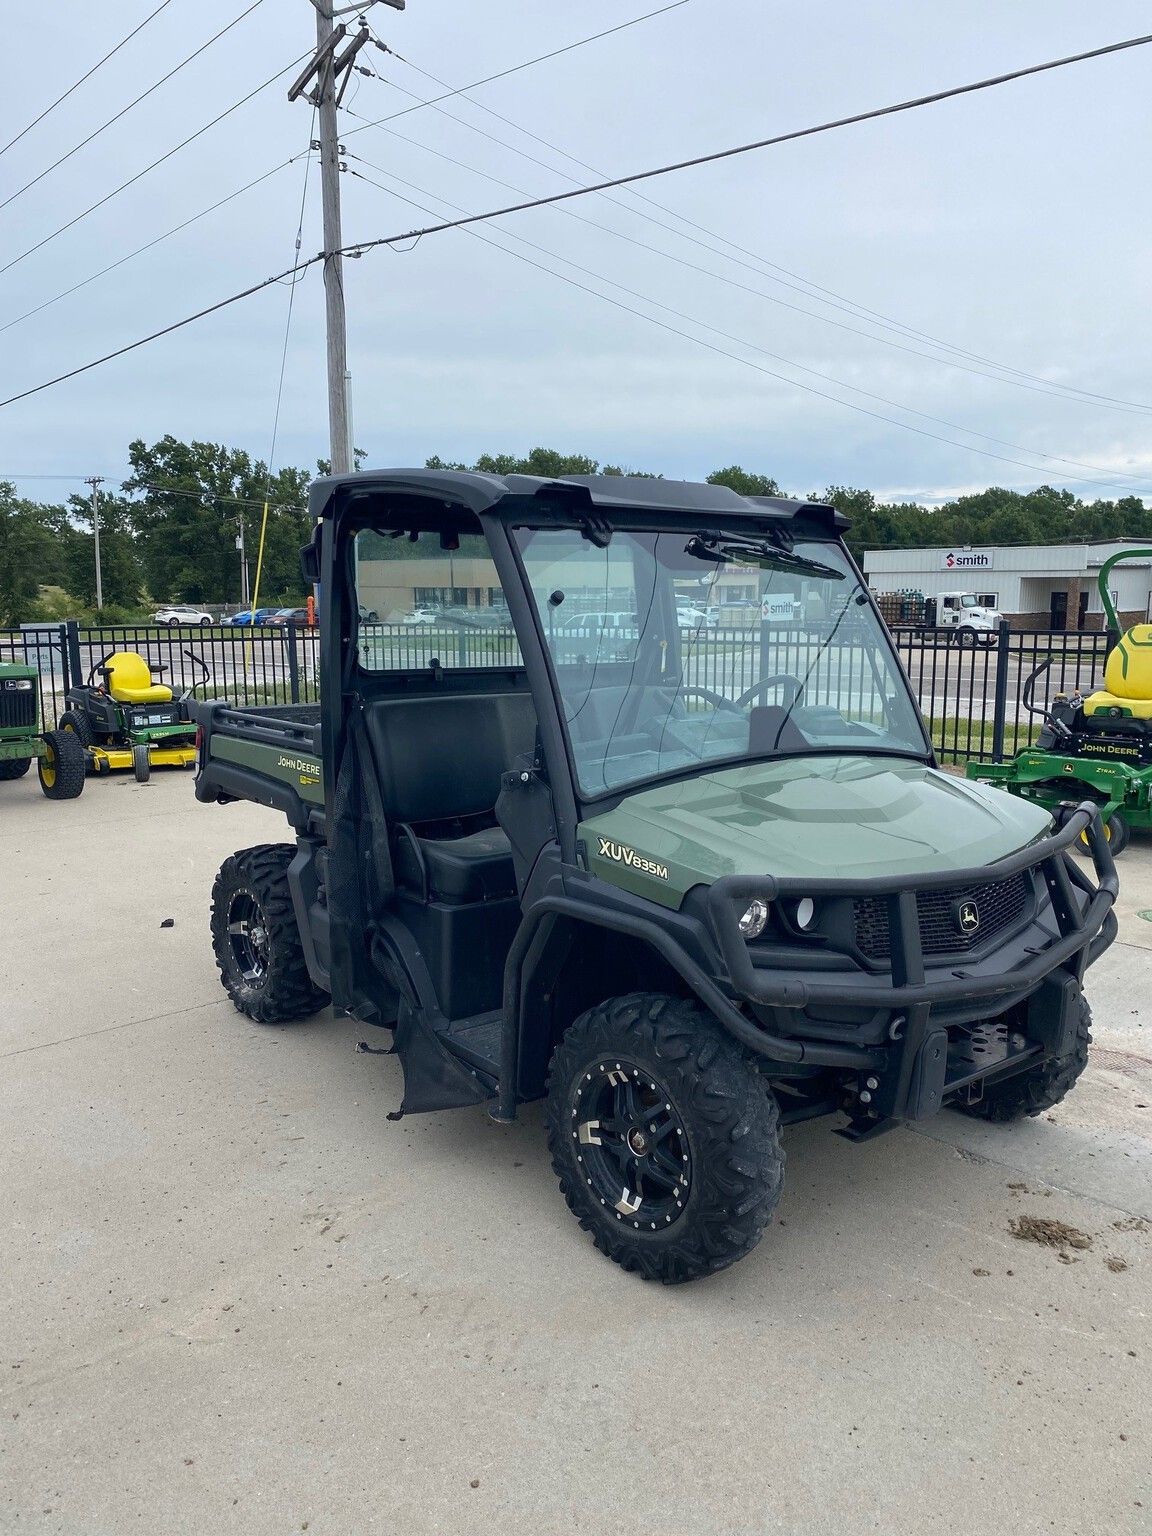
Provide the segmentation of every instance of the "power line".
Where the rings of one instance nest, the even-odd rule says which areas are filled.
[[[170,158],[274,83],[298,64],[305,55],[300,55],[243,97],[179,143],[60,227],[0,267],[0,276],[108,202]]]
[[[264,498],[241,498],[210,491],[186,489],[144,481],[131,481],[133,491],[146,490],[168,495],[193,497],[203,500],[227,502],[231,504],[260,507],[264,505]],[[0,482],[10,482],[31,480],[88,482],[92,477],[76,474],[26,474],[0,471]],[[279,509],[303,512],[307,510],[306,506],[292,503],[277,503]],[[102,481],[117,480],[116,475],[107,474],[96,477]]]
[[[612,188],[673,173],[681,170],[730,158],[781,143],[922,106],[955,96],[989,88],[1016,79],[1139,46],[1152,42],[1152,35],[1146,35],[1057,60],[1027,67],[1004,74],[871,111],[743,145],[613,179],[593,186],[579,188],[478,214],[473,214],[452,220],[441,221],[433,225],[390,236],[377,238],[339,247],[339,253],[343,255],[358,256],[369,250],[398,244],[402,241],[415,241],[426,235],[457,228],[468,228],[476,224],[511,213],[570,200]],[[1,401],[0,408],[35,394],[122,355],[254,294],[273,283],[289,277],[333,253],[322,252],[307,261],[232,295],[185,318],[79,367]],[[687,337],[714,351],[766,373],[770,371],[737,356],[696,338]],[[292,68],[301,60],[297,59],[220,116],[226,116],[230,112]],[[860,407],[852,408],[925,436],[936,438],[937,434],[896,422],[875,412],[867,411]],[[685,334],[649,316],[641,316],[679,336]],[[621,309],[630,308],[604,295],[595,295]],[[987,457],[1002,457],[969,447],[968,451],[981,453]],[[958,447],[966,447],[949,439],[937,439]],[[1036,465],[1020,464],[1035,473]],[[824,393],[805,386],[796,386],[808,389],[815,394]],[[824,396],[841,404],[834,396]],[[1021,461],[1005,460],[1016,464]],[[177,151],[173,150],[164,159]],[[580,284],[573,283],[577,287],[584,287]],[[784,380],[794,384],[794,380]]]
[[[751,294],[768,302],[817,320],[871,341],[878,341],[927,360],[960,369],[1001,384],[1006,383],[1032,390],[1033,386],[1019,384],[1014,380],[1002,379],[962,363],[935,357],[930,354],[872,334],[770,294],[761,289],[727,276],[710,268],[688,260],[663,247],[640,240],[617,229],[581,215],[561,205],[557,211],[589,227],[610,235],[614,238],[675,263],[691,271],[697,272],[736,290]],[[384,132],[435,157],[512,191],[530,196],[525,189],[468,163],[400,133],[395,129],[382,127],[380,131]],[[1152,407],[1139,407],[1134,403],[1121,405],[1116,406],[1127,414],[1141,414]],[[658,220],[648,220],[657,226],[678,235],[678,231]],[[1033,389],[1036,393],[1053,394],[1060,399],[1070,398],[1048,389]],[[625,205],[615,198],[605,198],[610,202],[631,212]],[[699,241],[692,241],[705,249],[713,250],[713,254],[725,255]],[[372,164],[349,150],[349,158],[359,160],[368,165]],[[372,167],[387,175],[395,174],[378,167]],[[1099,466],[1081,464],[1081,466],[1095,469]],[[749,263],[739,263],[753,271]],[[1074,464],[1080,461],[1066,461]],[[641,212],[641,217],[649,217]]]
[[[267,462],[266,488],[270,490],[273,465],[277,441],[288,350],[294,308],[296,289],[303,277],[302,273],[290,280],[287,310],[280,362],[270,446]],[[306,157],[298,220],[294,244],[294,261],[299,263],[304,218],[311,165],[311,153]],[[318,111],[314,105],[309,138],[310,145]]]
[[[0,155],[4,154],[54,110],[133,38],[169,4],[172,0],[162,0],[161,4],[142,21],[82,76],[0,149]]]
[[[294,266],[249,287],[83,365],[0,401],[0,409],[79,375],[128,353],[257,293],[276,283],[292,277],[324,259],[322,252]]]
[[[1150,405],[1114,397],[1042,377],[982,355],[884,314],[761,255],[633,188],[625,190],[632,197],[730,249],[723,250],[655,217],[630,203],[600,193],[604,200],[690,243],[814,301],[906,336],[1015,377],[997,381],[1012,384],[1019,378],[1040,387],[1036,392],[1052,394],[1057,397],[1140,411],[1152,410]],[[483,102],[467,96],[468,86],[454,93],[463,95],[466,102],[597,177],[604,177],[605,172]],[[441,107],[434,108],[441,115],[538,166],[564,176],[566,180],[581,186],[579,179]],[[447,89],[449,83],[387,46],[373,33],[376,44],[416,73]],[[378,120],[374,125],[433,154],[440,153],[385,126],[392,118]],[[395,82],[375,73],[373,77],[406,95],[422,99]],[[937,358],[908,348],[904,349],[938,363],[951,363],[950,359]],[[828,323],[827,318],[814,311],[798,310]],[[885,337],[856,332],[887,345]],[[351,117],[361,117],[349,107],[345,109]],[[981,377],[980,369],[966,369]]]
[[[1105,466],[1077,460],[1035,449],[1013,441],[1000,439],[993,435],[912,407],[871,390],[861,387],[762,347],[743,336],[734,335],[651,297],[651,295],[637,291],[571,259],[512,232],[505,230],[504,235],[552,259],[557,260],[601,282],[606,283],[629,295],[723,338],[735,342],[798,371],[805,373],[853,393],[942,426],[995,443],[1001,446],[1031,454],[1036,457],[1077,468],[1086,469],[1109,477],[1113,472]],[[431,196],[446,206],[461,211],[460,207],[437,193],[431,193],[391,171],[378,166],[353,152],[348,152],[349,158],[425,196]],[[1111,479],[1100,481],[1085,481],[1085,483],[1135,491],[1139,489]],[[677,261],[681,259],[655,248],[632,240],[626,236],[620,237],[660,255],[668,255],[670,260]],[[620,233],[593,221],[580,219],[592,227],[613,234]],[[372,185],[378,185],[351,167],[350,172]],[[435,212],[425,205],[413,203],[427,212]],[[707,271],[690,263],[684,263],[695,270]],[[756,289],[745,289],[749,292],[758,293]],[[383,191],[390,191],[390,188],[378,188]],[[580,217],[562,209],[573,217]],[[840,402],[850,407],[851,402]],[[736,284],[741,288],[745,288],[744,284]],[[482,176],[487,173],[476,172]]]
[[[169,71],[152,85],[64,154],[0,203],[0,211],[43,179],[87,145],[204,52],[260,5],[264,0],[254,0],[247,9]]]
[[[1027,469],[1034,474],[1043,471],[1043,467],[983,449],[945,437],[840,398],[825,391],[800,382],[691,334],[573,279],[502,245],[471,228],[465,228],[465,232],[504,253],[636,317],[641,318],[662,329],[786,384],[872,418],[965,451]],[[731,335],[637,292],[605,278],[521,237],[512,235],[513,239],[554,259],[558,259],[597,279],[610,284],[654,307],[662,309],[694,325],[783,362],[788,366],[813,374],[837,385],[918,415],[925,414],[852,386],[799,364],[795,364],[745,340]],[[429,212],[433,211],[409,198],[377,183],[353,169],[352,174],[389,195],[395,196]],[[1108,482],[1089,480],[1082,476],[1071,475],[1064,477],[1099,488],[1125,489],[1132,492],[1135,488]],[[944,424],[979,437],[986,435],[950,422]],[[1030,449],[1025,448],[1021,450],[1032,453],[1040,457],[1051,457]],[[936,421],[940,418],[928,417],[927,419]]]
[[[672,0],[672,2],[657,9],[515,65],[458,88],[446,90],[444,95],[394,115],[399,117],[426,105],[430,105],[504,78],[518,72],[649,20],[687,4],[689,0]],[[346,137],[363,129],[351,129]],[[365,123],[364,127],[377,126],[377,123]]]
[[[344,247],[342,254],[359,254],[376,247],[419,238],[428,235],[656,178],[684,170],[718,162],[770,147],[911,110],[962,95],[992,88],[1021,78],[1151,43],[1152,38],[1149,34],[933,93],[759,140],[561,192],[389,237],[383,237]]]
[[[296,162],[305,151],[299,153],[280,163],[197,213],[82,280],[12,319],[0,325],[0,333],[22,322],[126,263],[245,193]]]

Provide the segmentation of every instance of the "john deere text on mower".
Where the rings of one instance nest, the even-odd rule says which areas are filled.
[[[1087,696],[1059,694],[1042,707],[1034,702],[1037,685],[1050,668],[1053,658],[1046,658],[1032,671],[1021,693],[1026,710],[1044,719],[1035,747],[1021,749],[1011,761],[1002,764],[970,763],[966,771],[971,779],[1003,788],[1021,798],[1035,802],[1062,820],[1085,798],[1096,802],[1114,856],[1127,846],[1133,829],[1152,829],[1152,624],[1140,623],[1128,629],[1111,651],[1105,664],[1104,687]],[[1110,588],[1111,572],[1118,563],[1134,560],[1152,561],[1152,548],[1120,550],[1102,563],[1097,586],[1108,625],[1117,634],[1121,627]]]
[[[30,664],[0,662],[0,782],[19,779],[27,773],[33,760],[37,761],[40,784],[45,797],[58,800],[77,798],[84,788],[85,762],[83,750],[71,735],[59,729],[42,733],[38,669]]]
[[[152,765],[189,766],[195,762],[195,724],[189,711],[194,689],[189,688],[176,700],[170,687],[153,679],[167,668],[152,664],[135,651],[113,652],[92,667],[86,685],[70,688],[65,695],[67,709],[60,719],[60,729],[75,735],[86,750],[94,773],[131,768],[138,782],[147,782]],[[211,675],[206,663],[186,649],[185,654],[203,670],[202,682]]]
[[[681,1282],[724,1267],[753,1249],[782,1191],[781,1125],[827,1114],[853,1142],[952,1107],[995,1121],[1037,1114],[1061,1100],[1084,1070],[1090,1034],[1083,972],[1115,936],[1115,868],[1094,805],[1081,806],[1058,831],[1045,809],[939,772],[909,686],[830,505],[741,496],[724,487],[622,477],[534,478],[400,469],[318,480],[310,492],[315,531],[303,574],[321,586],[321,705],[259,708],[204,704],[196,796],[207,803],[247,798],[285,811],[296,841],[249,848],[224,862],[213,889],[211,933],[222,981],[239,1011],[267,1025],[303,1018],[327,1004],[394,1031],[407,1113],[491,1101],[496,1119],[510,1120],[522,1101],[543,1098],[553,1163],[569,1208],[606,1255],[649,1278]],[[359,618],[360,608],[407,610],[420,586],[448,586],[466,558],[504,622],[452,638],[414,631],[398,646]],[[763,617],[755,627],[683,626],[681,606],[708,613],[750,600]],[[1086,832],[1098,883],[1066,851]]]

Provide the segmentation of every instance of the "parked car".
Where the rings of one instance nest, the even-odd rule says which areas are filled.
[[[370,623],[375,623],[379,622],[379,614],[374,610],[367,609],[363,604],[358,604],[358,617],[361,622]]]
[[[702,609],[689,605],[678,605],[677,611],[678,621],[678,626],[683,629],[716,628],[718,623],[718,617],[714,611]]]
[[[157,609],[153,615],[154,622],[174,627],[183,626],[210,626],[216,622],[212,615],[199,608],[183,605],[165,605]]]
[[[234,626],[261,626],[267,624],[272,617],[278,611],[271,608],[261,608],[254,610],[244,610],[232,616],[227,622]]]
[[[268,625],[285,626],[291,623],[297,626],[306,627],[310,624],[308,608],[303,607],[288,607],[277,610],[265,621]]]
[[[414,607],[411,611],[403,616],[399,622],[405,625],[419,625],[423,626],[430,625],[440,622],[440,612],[426,607]]]

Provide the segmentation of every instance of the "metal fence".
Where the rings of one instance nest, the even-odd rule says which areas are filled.
[[[178,696],[193,689],[197,696],[250,704],[314,702],[318,696],[319,631],[298,626],[121,626],[87,630],[71,622],[0,631],[0,660],[27,663],[37,668],[46,727],[56,723],[69,685],[99,676],[94,669],[114,650],[134,650],[143,655]],[[927,721],[934,747],[944,762],[1002,758],[1034,740],[1041,723],[1025,709],[1022,694],[1030,673],[1046,659],[1052,664],[1038,691],[1041,701],[1056,692],[1088,691],[1100,680],[1114,633],[1000,630],[990,644],[960,644],[954,630],[899,627],[892,631],[896,648]],[[698,629],[680,637],[685,679],[690,686],[733,700],[772,670],[804,678],[806,699],[866,712],[877,691],[867,640],[826,634],[817,626],[763,626],[739,629]],[[522,665],[515,633],[503,626],[361,624],[361,663],[373,670],[421,669],[435,662],[446,668]],[[635,631],[604,632],[595,636],[576,633],[557,647],[563,661],[618,662],[636,653]]]

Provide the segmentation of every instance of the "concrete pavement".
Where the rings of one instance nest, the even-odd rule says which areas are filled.
[[[1124,854],[1123,939],[1093,973],[1097,1037],[1089,1072],[1065,1106],[1016,1128],[985,1127],[952,1114],[856,1148],[813,1123],[788,1133],[789,1181],[778,1219],[751,1258],[717,1278],[674,1290],[647,1287],[598,1257],[555,1190],[535,1106],[509,1129],[472,1110],[387,1122],[401,1087],[396,1061],[353,1054],[362,1027],[324,1015],[306,1025],[263,1029],[235,1013],[218,987],[207,939],[207,899],[214,868],[234,848],[285,837],[283,819],[256,806],[197,807],[186,774],[90,783],[79,802],[50,805],[30,780],[0,787],[0,900],[7,962],[0,1022],[0,1177],[7,1231],[0,1268],[0,1530],[84,1536],[400,1532],[731,1532],[1136,1533],[1150,1529],[1152,1186],[1152,921],[1152,842]],[[1065,1221],[1092,1241],[1063,1253],[1012,1237],[1008,1224],[1022,1215]]]

